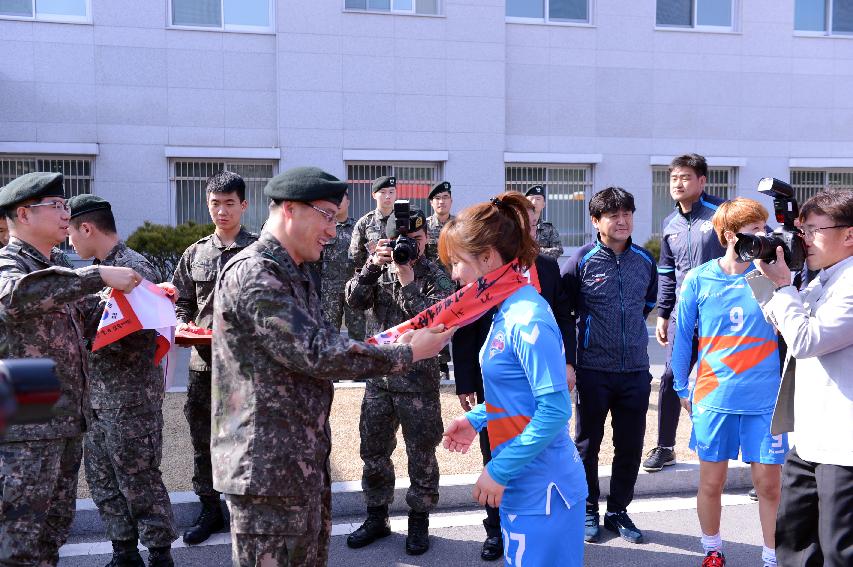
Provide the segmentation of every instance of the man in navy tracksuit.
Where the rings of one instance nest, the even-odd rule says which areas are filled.
[[[598,500],[599,496],[598,457],[608,411],[612,416],[614,455],[604,527],[633,543],[642,542],[642,535],[625,512],[632,499],[641,459],[651,379],[647,349],[648,341],[645,319],[654,307],[657,293],[657,278],[654,259],[648,251],[632,243],[634,200],[631,194],[619,188],[610,187],[594,195],[589,204],[592,223],[598,231],[598,240],[579,249],[564,268],[564,285],[575,306],[577,321],[577,402],[575,443],[584,464],[589,494],[586,506],[585,541],[593,542],[599,539]]]
[[[674,449],[679,416],[681,409],[679,399],[673,388],[673,375],[670,365],[674,337],[676,305],[682,282],[689,270],[715,258],[723,256],[725,251],[715,233],[711,220],[722,200],[704,192],[708,169],[704,157],[696,154],[687,154],[674,159],[670,166],[670,193],[676,204],[675,210],[664,220],[658,266],[658,283],[656,341],[667,349],[666,367],[661,379],[658,400],[658,437],[657,446],[651,450],[643,464],[643,469],[649,472],[656,472],[667,466],[675,464],[675,454]],[[694,335],[692,350],[691,370],[697,359],[698,336]]]

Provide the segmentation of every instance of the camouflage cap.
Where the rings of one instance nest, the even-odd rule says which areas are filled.
[[[532,196],[545,196],[545,188],[541,185],[534,185],[528,189],[525,193],[525,197]]]
[[[445,192],[451,193],[451,184],[446,181],[442,181],[433,186],[428,195],[428,199],[430,200],[436,195],[440,193]]]
[[[32,199],[39,199],[47,197],[64,197],[63,182],[63,174],[56,172],[33,172],[18,177],[10,182],[0,190],[0,209],[8,208],[18,203]]]
[[[426,218],[424,212],[419,209],[410,209],[409,232],[413,232],[422,229],[426,229]],[[389,217],[388,216],[386,227],[386,236],[391,239],[396,238],[399,234],[396,228],[396,217],[393,211]]]
[[[70,218],[74,218],[81,215],[99,210],[111,210],[111,204],[104,199],[98,196],[90,194],[83,194],[72,197],[68,202],[70,209]]]
[[[316,167],[297,167],[284,172],[270,179],[264,188],[264,194],[271,199],[278,201],[286,200],[291,201],[307,202],[319,200],[327,201],[339,205],[348,187],[347,183]]]
[[[392,176],[384,176],[378,178],[373,182],[372,187],[372,193],[375,193],[380,190],[384,188],[391,187],[396,187],[396,177]]]

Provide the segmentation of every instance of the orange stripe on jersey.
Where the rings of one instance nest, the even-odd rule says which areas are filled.
[[[504,409],[494,406],[487,402],[485,402],[486,409],[488,413],[507,413]]]
[[[495,450],[499,446],[507,441],[512,439],[522,432],[531,419],[530,417],[522,415],[517,415],[489,420],[487,426],[491,450]]]
[[[746,336],[716,336],[714,337],[699,337],[698,349],[702,350],[711,343],[710,352],[714,352],[719,350],[741,346],[749,344],[762,342],[766,339]]]
[[[769,356],[775,353],[777,349],[777,341],[768,341],[761,345],[751,347],[747,349],[736,352],[721,358],[721,361],[731,368],[736,373],[742,373],[752,368],[757,365]]]
[[[693,403],[697,403],[719,386],[719,381],[716,375],[706,360],[702,359],[697,370],[697,378],[693,398]]]

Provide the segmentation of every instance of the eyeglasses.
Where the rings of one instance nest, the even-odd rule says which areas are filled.
[[[33,204],[23,206],[26,208],[45,207],[49,207],[53,208],[57,210],[63,210],[66,212],[70,212],[70,207],[67,203],[59,201],[52,201],[52,202]]]
[[[333,224],[335,221],[335,214],[315,206],[309,203],[305,204],[322,215],[328,224]]]
[[[801,229],[805,237],[810,239],[814,239],[819,231],[824,230],[838,228],[847,228],[851,225],[837,225],[826,227],[813,227],[806,225],[802,225]]]

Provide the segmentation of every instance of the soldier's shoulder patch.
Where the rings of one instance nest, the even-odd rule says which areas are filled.
[[[440,289],[445,290],[454,290],[455,286],[452,279],[442,270],[440,268],[436,268],[437,272],[436,282],[436,286]]]

